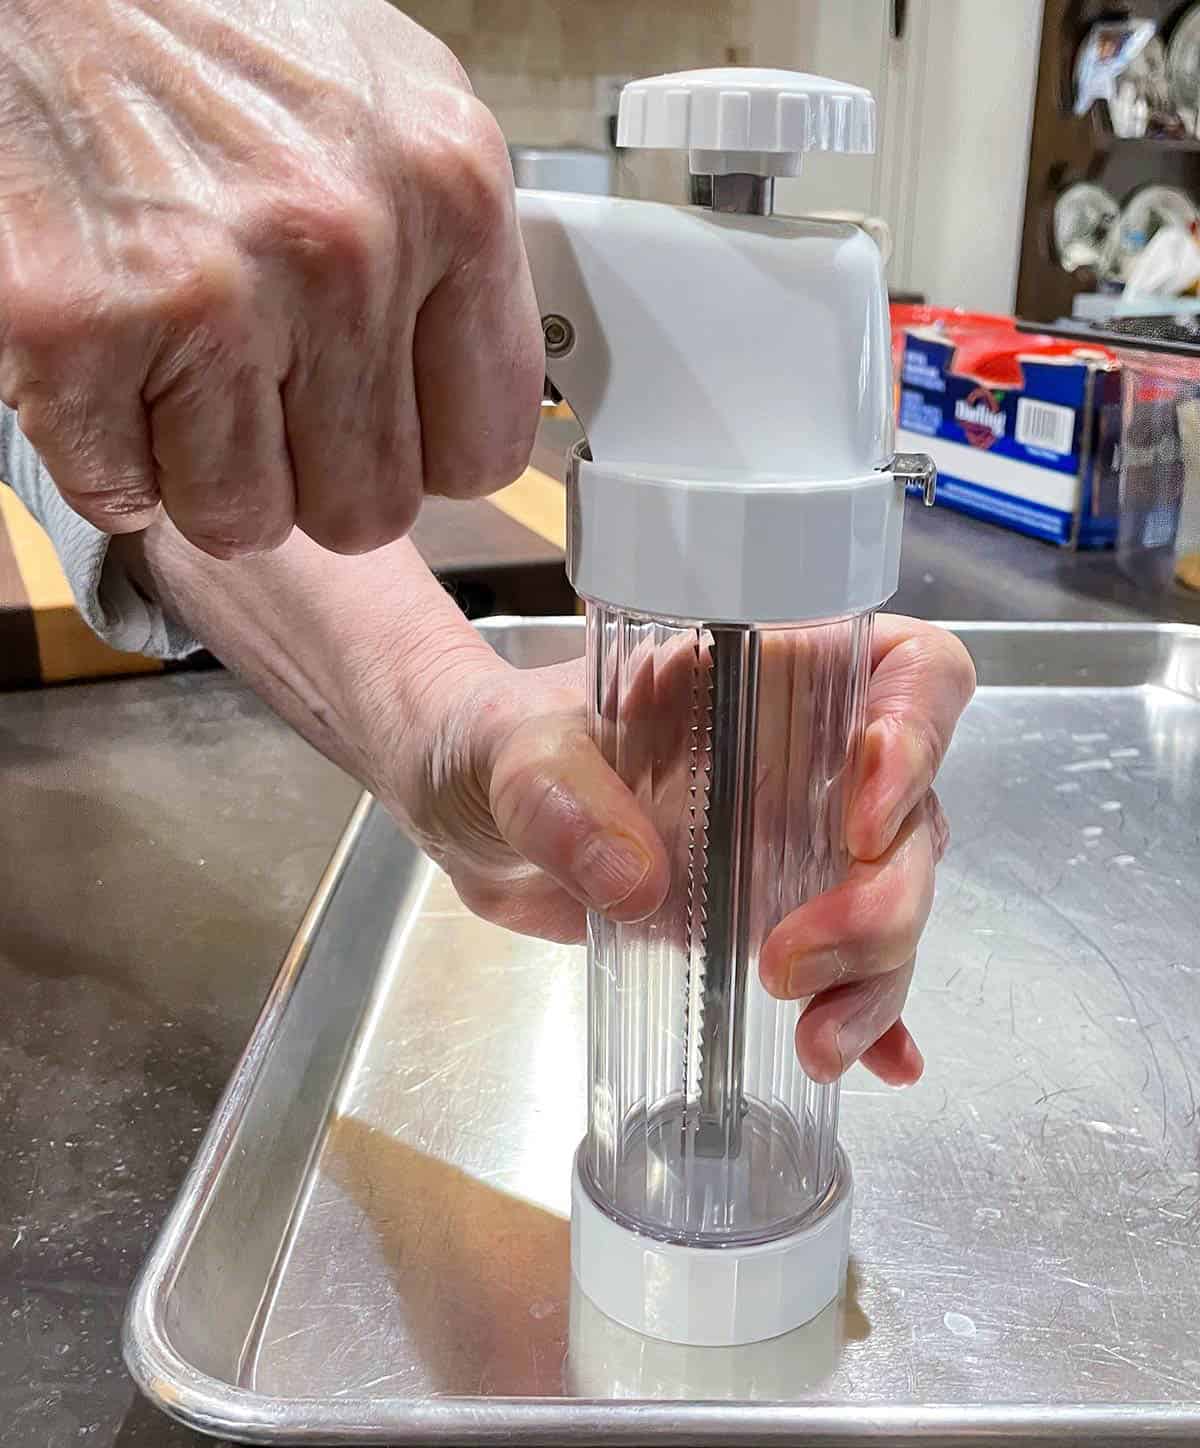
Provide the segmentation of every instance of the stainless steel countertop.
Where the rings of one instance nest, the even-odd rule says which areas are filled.
[[[262,1443],[631,1445],[906,1444],[945,1448],[1200,1442],[1200,1281],[1191,1269],[1200,1248],[1192,1068],[1200,1016],[1187,947],[1194,933],[1200,770],[1200,628],[1179,625],[957,624],[983,681],[939,784],[956,832],[907,1015],[919,1039],[935,1045],[920,1088],[888,1093],[857,1067],[847,1078],[840,1132],[856,1181],[848,1293],[797,1333],[731,1350],[656,1344],[605,1320],[571,1289],[567,1215],[572,1159],[586,1121],[585,981],[579,949],[522,939],[473,917],[377,807],[357,813],[145,1271],[126,1319],[126,1360],[153,1400],[189,1425]],[[582,619],[496,621],[488,635],[513,662],[546,664],[580,652]]]
[[[907,507],[900,587],[889,605],[890,611],[932,619],[967,619],[985,621],[1172,621],[1200,624],[1200,593],[1156,597],[1139,590],[1119,572],[1112,551],[1075,552],[969,518],[939,506],[928,510],[911,498]]]
[[[357,790],[227,675],[206,672],[0,695],[3,807],[0,811],[0,1367],[0,1444],[17,1448],[172,1448],[210,1441],[174,1426],[138,1398],[121,1362],[118,1340],[125,1295],[251,1029],[262,997],[355,802]]]
[[[137,1398],[119,1360],[118,1333],[125,1294],[253,1023],[256,1010],[352,806],[357,788],[270,716],[242,687],[223,674],[195,673],[0,696],[0,751],[5,789],[0,821],[0,1141],[0,1444],[23,1448],[175,1448],[212,1442],[171,1424]],[[893,606],[929,617],[1127,619],[1171,617],[1122,584],[1109,557],[1072,555],[945,512],[910,509],[901,592]],[[1175,615],[1200,622],[1200,603]]]

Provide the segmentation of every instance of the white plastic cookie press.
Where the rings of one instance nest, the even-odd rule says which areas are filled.
[[[873,614],[896,590],[906,482],[934,485],[927,459],[894,457],[887,288],[876,244],[856,227],[772,215],[773,178],[798,174],[806,150],[862,152],[874,149],[875,107],[866,90],[807,75],[736,68],[665,76],[631,84],[620,99],[619,145],[682,149],[709,205],[676,207],[602,197],[519,192],[520,216],[543,321],[548,375],[586,432],[569,465],[568,571],[587,608],[587,669],[592,736],[658,825],[673,862],[670,897],[654,918],[634,926],[589,919],[589,1128],[576,1160],[571,1255],[579,1286],[604,1313],[635,1330],[679,1343],[726,1345],[769,1339],[813,1318],[840,1292],[846,1269],[851,1197],[850,1169],[837,1143],[838,1086],[810,1081],[794,1056],[795,1003],[772,999],[758,982],[757,954],[771,927],[806,898],[835,884],[845,867],[841,817],[862,729]]]

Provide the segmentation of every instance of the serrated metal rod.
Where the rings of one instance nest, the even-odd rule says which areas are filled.
[[[707,807],[709,784],[709,739],[711,731],[711,654],[702,629],[697,629],[694,636],[689,749],[687,881],[687,969],[684,987],[683,1037],[684,1041],[682,1096],[684,1103],[694,1101],[698,1089],[700,1056],[699,1031],[703,1016],[703,977],[706,904],[704,894],[703,860],[707,837]],[[686,1111],[682,1130],[687,1136],[689,1125]]]
[[[752,630],[714,628],[712,650],[711,734],[706,840],[702,856],[706,916],[696,1152],[703,1156],[735,1157],[740,1150],[749,950],[757,702],[761,638]]]

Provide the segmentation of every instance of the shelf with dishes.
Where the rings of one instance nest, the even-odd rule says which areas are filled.
[[[1181,293],[1200,280],[1200,211],[1190,196],[1177,187],[1156,183],[1142,184],[1120,201],[1097,182],[1081,180],[1066,186],[1055,200],[1053,216],[1053,245],[1058,264],[1067,272],[1090,271],[1104,289],[1143,292],[1158,275],[1155,269],[1194,262],[1197,277],[1175,289]]]
[[[1186,6],[1162,26],[1150,19],[1132,16],[1099,19],[1089,27],[1076,52],[1072,75],[1072,108],[1076,117],[1099,111],[1103,128],[1116,141],[1145,140],[1164,147],[1200,150],[1200,2]]]

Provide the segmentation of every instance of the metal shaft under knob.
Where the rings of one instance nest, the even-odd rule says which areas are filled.
[[[749,908],[752,865],[757,698],[761,639],[752,628],[715,628],[712,632],[709,775],[706,817],[700,873],[705,902],[705,927],[700,968],[703,972],[695,1151],[702,1157],[734,1157],[740,1152],[745,1041],[746,987],[750,969]],[[770,215],[773,199],[773,179],[751,175],[733,174],[693,179],[693,200],[720,212]]]

